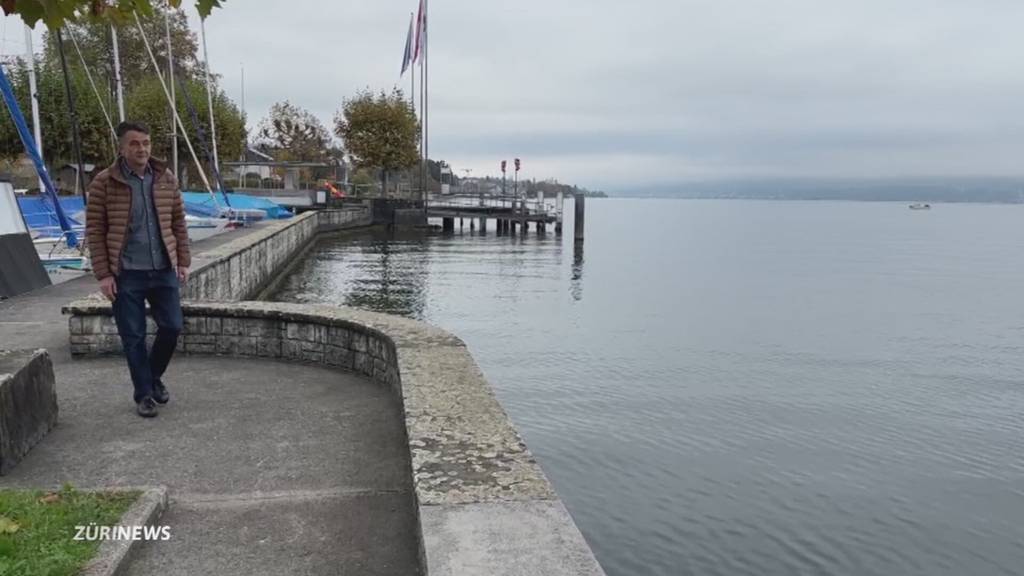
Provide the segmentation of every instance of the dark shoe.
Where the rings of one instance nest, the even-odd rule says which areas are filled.
[[[137,411],[140,416],[148,418],[157,416],[157,405],[152,397],[148,396],[137,404]]]
[[[159,381],[155,381],[153,384],[153,399],[157,404],[164,405],[168,403],[170,396],[166,387]]]

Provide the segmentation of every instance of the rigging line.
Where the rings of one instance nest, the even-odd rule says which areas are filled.
[[[144,45],[159,79],[169,105],[171,105],[174,118],[185,140],[188,149],[192,157],[202,181],[204,185],[214,202],[215,206],[220,206],[194,149],[175,106],[173,104],[167,84],[162,74],[149,42],[142,26],[141,21],[137,13],[133,13],[136,24],[142,38]]]
[[[220,172],[215,163],[215,156],[211,156],[210,150],[207,144],[207,134],[200,121],[198,115],[196,108],[188,91],[188,87],[183,78],[180,74],[175,74],[175,78],[182,94],[194,128],[196,132],[199,145],[211,166],[214,177],[224,197],[225,204],[230,208],[230,202],[227,195],[227,190],[225,186]]]
[[[97,88],[76,38],[71,28],[65,28],[65,30],[72,41],[76,51],[79,56],[84,70],[91,87],[96,97],[102,112],[110,130],[112,139],[112,145],[115,159],[117,155],[117,135],[110,116]]]

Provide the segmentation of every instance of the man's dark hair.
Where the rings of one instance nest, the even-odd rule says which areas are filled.
[[[119,139],[123,138],[128,131],[134,131],[149,135],[150,131],[149,127],[142,123],[126,121],[119,124],[116,129],[116,133]]]

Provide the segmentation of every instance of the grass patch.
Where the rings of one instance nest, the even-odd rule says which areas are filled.
[[[116,526],[122,515],[139,498],[140,491],[104,493],[80,492],[68,486],[57,492],[22,490],[0,490],[0,576],[73,576],[96,554],[101,541],[75,541],[76,526],[87,526],[91,523],[101,526]]]

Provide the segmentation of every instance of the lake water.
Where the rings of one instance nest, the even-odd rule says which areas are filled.
[[[442,326],[463,338],[610,575],[991,575],[1024,573],[1024,206],[936,204],[931,211],[911,211],[899,203],[718,201],[592,199],[587,203],[587,236],[583,252],[574,250],[570,221],[564,237],[497,237],[492,222],[487,236],[463,234],[360,234],[326,239],[289,281],[277,299],[328,302],[411,316]]]

